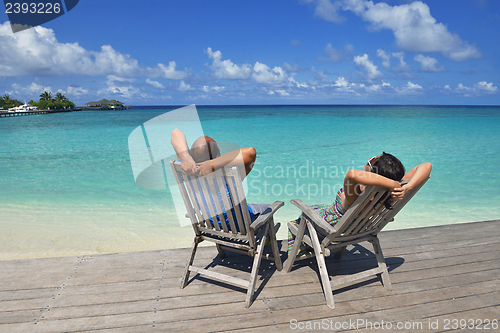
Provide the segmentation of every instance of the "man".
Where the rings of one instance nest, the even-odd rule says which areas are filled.
[[[219,148],[216,142],[213,138],[207,136],[203,136],[195,140],[190,149],[188,147],[185,135],[180,129],[174,129],[171,134],[171,143],[176,152],[177,158],[181,160],[181,168],[184,173],[189,176],[204,176],[220,168],[227,166],[238,166],[242,180],[249,174],[253,167],[256,159],[256,151],[254,147],[248,147],[235,150],[221,156]],[[269,204],[248,204],[249,211],[252,221],[256,219],[259,214],[265,211]]]

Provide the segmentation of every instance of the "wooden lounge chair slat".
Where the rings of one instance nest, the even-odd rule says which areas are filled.
[[[205,222],[207,219],[208,214],[207,214],[204,206],[202,201],[200,204],[199,199],[196,195],[197,192],[199,192],[199,187],[197,183],[197,179],[196,179],[192,177],[186,176],[187,180],[187,187],[191,200],[192,205],[194,208],[199,222],[201,226],[207,227],[211,224],[206,225]]]
[[[189,218],[196,235],[199,236],[200,234],[199,226],[202,224],[199,224],[200,218],[197,219],[196,206],[194,209],[190,202],[189,197],[185,187],[180,188],[181,196],[183,200],[185,206],[188,207],[187,211],[187,215]],[[171,166],[174,168],[174,176],[177,183],[178,184],[183,182],[182,178],[180,165]]]
[[[230,170],[226,170],[226,175],[228,180],[228,186],[230,190],[230,193],[235,194],[231,196],[232,203],[236,217],[237,222],[240,234],[246,235],[245,222],[241,213],[241,205],[240,198],[238,197],[236,189],[234,184],[239,176],[239,174],[236,178],[233,173],[230,172]]]
[[[233,209],[232,205],[228,199],[226,195],[222,195],[222,197],[223,203],[227,212],[227,216],[231,231],[233,234],[237,234],[237,228],[236,228],[233,216],[232,212],[231,214],[232,207]],[[218,185],[220,189],[224,189],[225,192],[227,188],[227,184],[224,181],[224,177],[216,177],[216,180]],[[220,169],[220,172],[224,173],[223,169]]]
[[[249,283],[250,282],[239,278],[229,277],[226,275],[200,268],[191,266],[189,269],[191,271],[198,274],[210,277],[211,278],[228,284],[248,289]]]
[[[200,203],[203,207],[203,211],[207,214],[205,220],[207,225],[211,225],[215,230],[220,231],[220,225],[223,222],[218,223],[216,216],[217,215],[214,210],[214,205],[217,200],[217,192],[213,193],[209,190],[208,183],[208,177],[207,176],[203,177],[199,177],[198,181],[200,185],[201,192],[197,192],[197,196],[199,197]]]
[[[374,197],[371,199],[364,199],[369,201],[359,218],[359,222],[357,227],[354,228],[353,228],[351,232],[355,234],[365,229],[367,225],[370,221],[370,219],[376,218],[378,215],[375,210],[375,205],[380,204],[379,200],[382,200],[384,196],[385,198],[386,191],[381,191],[377,193],[376,193]],[[354,227],[354,223],[353,226]]]
[[[217,182],[214,180],[217,178],[207,174],[206,179],[207,177],[208,189],[209,193],[212,193],[211,197],[215,206],[216,211],[213,220],[216,221],[216,214],[219,219],[220,223],[218,223],[226,233],[228,231],[226,219],[223,213],[225,211],[221,208],[221,204],[219,200],[219,193],[221,197],[225,196],[225,189],[214,186]],[[222,172],[218,169],[214,174]],[[212,207],[213,210],[213,206]]]

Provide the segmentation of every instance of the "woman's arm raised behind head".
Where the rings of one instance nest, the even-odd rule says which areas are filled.
[[[396,188],[401,187],[399,182],[385,177],[372,172],[362,171],[353,169],[348,171],[345,176],[344,181],[344,188],[345,202],[342,203],[344,208],[345,209],[349,208],[352,203],[357,199],[361,192],[360,185],[373,186],[381,186],[386,188],[392,191]]]
[[[422,163],[413,168],[408,172],[404,175],[403,179],[412,179],[408,183],[400,187],[396,188],[392,191],[391,196],[393,200],[402,200],[408,191],[409,191],[420,184],[424,181],[429,177],[432,170],[432,163]]]

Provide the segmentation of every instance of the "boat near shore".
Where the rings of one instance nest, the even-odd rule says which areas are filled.
[[[8,112],[29,112],[38,111],[38,107],[34,107],[26,104],[19,106],[8,109]]]

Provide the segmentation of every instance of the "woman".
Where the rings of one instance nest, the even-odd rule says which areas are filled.
[[[401,200],[413,188],[420,184],[428,178],[432,169],[432,163],[423,163],[414,167],[410,171],[405,174],[405,169],[402,163],[395,156],[383,152],[382,155],[372,157],[361,170],[349,170],[345,175],[343,187],[338,191],[334,202],[330,205],[317,205],[311,206],[317,214],[332,226],[339,222],[341,218],[362,192],[366,186],[381,186],[391,190],[391,200]],[[288,230],[288,253],[292,249],[295,237]],[[401,186],[399,182],[404,179],[412,179],[406,184]],[[322,234],[321,230],[317,230],[320,236],[327,236]],[[299,251],[305,248],[303,243]],[[296,222],[299,222],[300,217]]]

